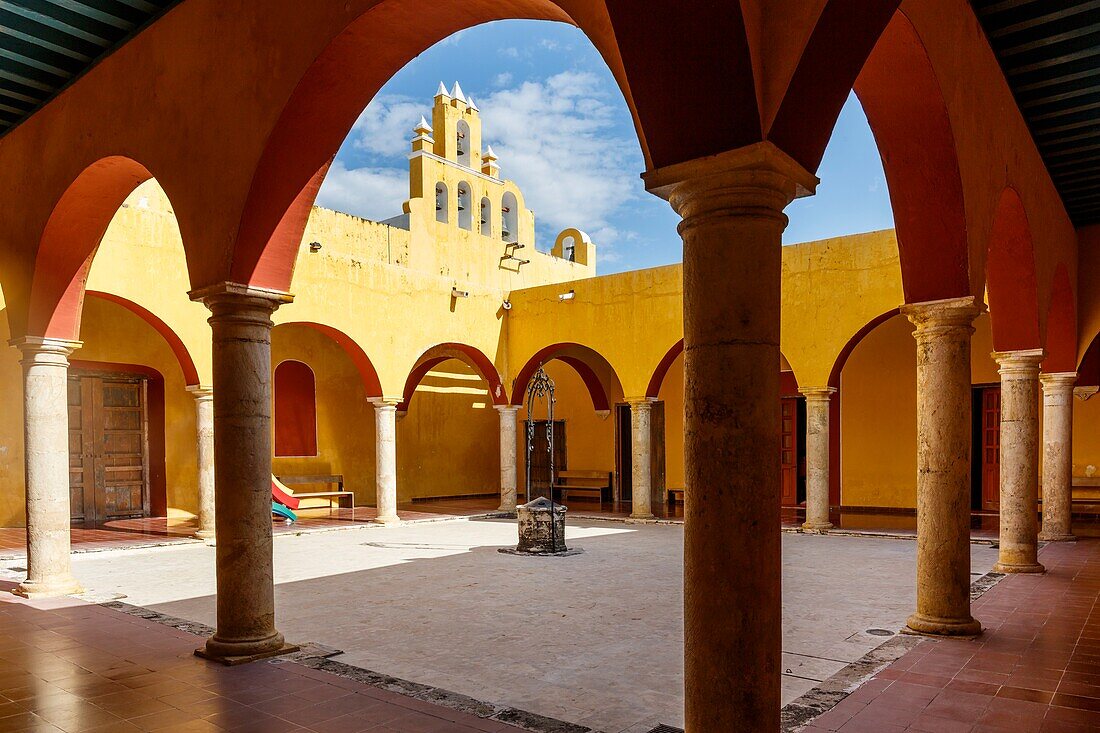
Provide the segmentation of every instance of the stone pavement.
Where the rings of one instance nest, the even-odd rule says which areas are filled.
[[[198,659],[192,652],[202,641],[198,636],[71,598],[29,601],[8,594],[13,584],[0,582],[0,731],[33,731],[37,733],[125,733],[145,731],[164,733],[307,733],[518,733],[518,729],[497,721],[480,718],[322,672],[283,659],[230,668]]]
[[[515,523],[501,520],[459,520],[388,528],[369,528],[278,538],[274,545],[278,626],[290,640],[316,642],[344,650],[338,661],[608,732],[645,732],[659,722],[682,726],[682,525],[632,525],[592,520],[572,520],[568,539],[585,553],[567,558],[515,557],[496,552],[516,540]],[[914,606],[915,543],[909,540],[784,534],[784,702],[792,700],[880,644],[886,638],[866,633],[870,628],[897,632]],[[75,572],[97,599],[124,594],[126,602],[204,623],[214,622],[213,549],[198,544],[91,554],[74,557]],[[973,544],[974,575],[985,573],[995,560],[995,549]]]

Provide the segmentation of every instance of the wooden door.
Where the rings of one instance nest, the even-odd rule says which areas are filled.
[[[981,475],[982,509],[987,510],[999,510],[999,457],[1001,396],[999,386],[981,388]]]
[[[628,503],[632,503],[632,424],[630,406],[625,404],[615,405],[616,426],[615,433],[616,480],[614,494],[615,501]]]
[[[781,506],[798,506],[798,471],[799,467],[798,454],[798,398],[781,398]]]
[[[535,420],[534,425],[534,433],[529,467],[530,485],[527,495],[527,501],[542,496],[550,499],[550,473],[547,424],[547,420]],[[554,448],[554,472],[555,476],[561,471],[567,469],[567,458],[564,420],[555,420],[553,428]],[[523,429],[526,430],[526,422]]]
[[[148,516],[150,512],[147,424],[147,380],[142,376],[118,374],[94,375],[76,373],[69,378],[69,400],[70,498],[72,522],[95,524],[115,519]]]

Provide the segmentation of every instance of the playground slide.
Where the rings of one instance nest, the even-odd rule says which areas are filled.
[[[287,507],[292,510],[299,508],[300,500],[293,496],[293,491],[287,487],[274,476],[271,476],[271,489],[273,501],[277,502]]]
[[[272,514],[282,517],[290,522],[294,522],[297,521],[297,516],[292,510],[281,504],[275,501],[272,501]]]

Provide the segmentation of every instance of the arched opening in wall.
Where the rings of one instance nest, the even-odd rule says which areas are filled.
[[[442,511],[457,506],[494,509],[499,506],[500,456],[499,444],[500,424],[496,406],[507,405],[508,401],[499,373],[491,360],[478,348],[458,343],[446,343],[431,347],[419,357],[409,372],[403,392],[403,401],[398,406],[398,499]]]
[[[471,167],[472,162],[471,145],[472,140],[470,126],[465,120],[458,120],[456,127],[456,151],[457,161],[461,166]]]
[[[857,529],[871,527],[912,531],[915,527],[917,453],[916,352],[911,322],[892,310],[869,322],[848,341],[833,367],[829,385],[839,389],[833,399],[838,412],[833,413],[839,443],[831,453],[830,464],[837,467],[839,516],[833,519],[840,527]],[[992,359],[992,330],[988,314],[976,318],[971,343],[972,393],[972,448],[971,509],[975,513],[974,528],[981,529],[985,502],[996,502],[999,467],[999,380],[996,363]]]
[[[515,195],[511,192],[507,192],[502,196],[501,207],[502,235],[503,241],[507,243],[516,243],[518,240],[518,204]]]
[[[570,510],[615,513],[629,512],[632,505],[633,488],[630,456],[633,437],[629,406],[616,370],[605,357],[592,348],[574,343],[559,343],[545,347],[532,355],[518,372],[512,387],[512,403],[520,408],[516,418],[520,420],[517,454],[520,470],[519,491],[530,496],[548,495],[552,485],[556,497],[569,504]],[[659,407],[650,413],[651,435],[653,439],[651,478],[653,496],[664,496],[664,436],[663,417]],[[541,366],[555,384],[555,405],[552,425],[547,404],[536,399],[532,413],[527,412],[527,392],[533,376]],[[550,474],[548,439],[551,429],[554,437],[554,474]],[[530,467],[527,460],[528,442],[525,432],[529,418],[533,427]],[[665,504],[663,498],[654,504],[654,512],[663,511]]]
[[[684,368],[683,341],[679,340],[672,346],[655,368],[646,392],[648,398],[663,406],[666,439],[665,450],[666,482],[669,493],[664,500],[669,503],[682,503],[686,484],[684,456]],[[805,400],[799,392],[797,379],[785,357],[781,353],[779,367],[782,428],[779,461],[782,467],[781,482],[781,506],[792,508],[804,505],[806,488],[806,456],[805,435],[806,413]],[[792,513],[790,520],[795,521]]]
[[[70,516],[73,526],[172,534],[193,532],[188,520],[197,510],[197,440],[194,399],[187,389],[200,383],[193,355],[208,348],[180,311],[195,307],[186,295],[190,285],[182,238],[169,197],[144,167],[127,158],[106,158],[86,168],[62,195],[43,231],[25,327],[30,333],[83,341],[71,358],[67,396],[70,457]],[[149,272],[163,273],[157,288],[149,289]],[[72,540],[79,544],[86,536],[78,532]]]
[[[467,181],[460,181],[457,187],[457,199],[458,223],[461,228],[472,232],[473,211],[472,204],[472,193],[470,185]]]
[[[438,223],[448,223],[449,219],[449,203],[448,188],[446,184],[442,182],[437,182],[435,188],[435,218]]]
[[[480,204],[480,216],[479,223],[481,236],[491,237],[492,233],[492,206],[489,197],[482,197]]]
[[[275,374],[275,397],[274,414],[277,444],[281,425],[284,432],[283,451],[276,446],[272,472],[293,491],[328,495],[303,499],[299,507],[299,516],[347,521],[369,521],[369,514],[353,512],[347,496],[334,496],[330,492],[342,490],[353,493],[355,507],[375,503],[375,408],[372,401],[382,397],[382,388],[373,363],[358,342],[347,333],[331,325],[305,321],[286,321],[273,327],[271,343],[273,364],[295,368],[301,372],[283,397],[293,398],[288,408],[280,409],[279,370]],[[292,443],[302,441],[303,434],[306,442],[312,437],[313,444],[297,448]],[[295,417],[296,412],[305,412],[304,418]],[[312,389],[303,388],[312,378]],[[293,315],[293,309],[287,309],[286,316]]]
[[[282,361],[275,369],[273,382],[275,438],[274,443],[275,457],[315,457],[318,453],[317,427],[316,384],[314,372],[306,363],[293,360]]]

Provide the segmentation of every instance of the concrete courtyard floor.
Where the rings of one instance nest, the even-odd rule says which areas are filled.
[[[596,520],[572,520],[568,533],[569,543],[585,552],[562,558],[517,557],[496,552],[516,541],[514,520],[455,520],[386,528],[374,527],[276,537],[275,546],[277,625],[292,642],[310,641],[343,650],[338,661],[612,733],[641,733],[661,722],[682,726],[682,525],[632,525]],[[866,633],[868,629],[899,630],[914,606],[915,543],[911,540],[783,534],[784,703],[794,699],[889,638]],[[94,599],[125,597],[125,602],[186,619],[214,625],[214,548],[191,544],[145,549],[108,551],[74,556],[74,570]],[[985,574],[996,560],[995,548],[972,544],[973,576]]]

